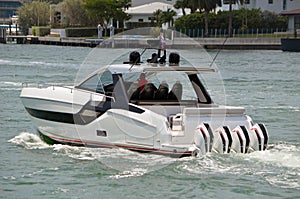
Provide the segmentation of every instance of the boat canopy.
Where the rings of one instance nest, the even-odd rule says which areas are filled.
[[[162,66],[153,66],[152,64],[134,65],[133,66],[129,64],[124,64],[122,65],[110,65],[106,67],[102,68],[102,70],[100,71],[106,70],[110,71],[112,74],[117,73],[125,73],[138,72],[142,73],[143,72],[170,72],[174,71],[185,72],[189,74],[198,74],[213,73],[218,71],[214,68],[203,68],[179,66],[170,66],[166,65]]]

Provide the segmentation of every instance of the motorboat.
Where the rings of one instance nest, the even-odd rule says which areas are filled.
[[[104,65],[74,86],[62,86],[30,87],[25,85],[22,89],[20,96],[25,108],[31,117],[33,123],[42,139],[49,144],[64,144],[80,146],[112,148],[117,147],[140,152],[146,152],[177,157],[203,155],[210,152],[221,153],[247,153],[266,150],[268,146],[269,135],[265,125],[261,123],[254,123],[250,117],[246,115],[244,107],[228,106],[216,104],[202,81],[201,76],[218,72],[214,67],[197,67],[190,65],[188,61],[183,61],[178,52],[168,52],[164,49],[151,49],[139,51],[131,51],[126,60],[111,64]],[[148,50],[152,51],[147,58],[143,58]]]

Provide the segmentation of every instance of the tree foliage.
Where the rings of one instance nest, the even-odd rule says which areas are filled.
[[[178,14],[175,11],[169,8],[168,7],[167,11],[163,11],[159,9],[154,12],[153,14],[154,18],[156,20],[156,24],[159,28],[160,26],[161,28],[162,24],[167,23],[169,27],[173,25],[174,21],[174,17]]]
[[[62,14],[63,12],[63,17],[61,22],[64,26],[68,27],[80,26],[87,26],[92,24],[92,23],[88,15],[87,10],[83,8],[83,1],[81,0],[64,0],[63,2],[59,4],[61,11]]]
[[[21,7],[17,8],[17,13],[19,17],[18,22],[19,20],[19,24],[22,28],[25,34],[27,34],[28,27],[29,28],[33,26],[45,26],[49,24],[50,18],[50,4],[46,2],[37,1],[33,1],[31,2],[26,3]]]
[[[177,0],[174,6],[174,7],[178,9],[181,8],[183,13],[184,13],[185,16],[184,8],[188,8],[191,9],[191,14],[193,14],[197,12],[197,11],[201,13],[203,12],[205,13],[204,16],[205,32],[205,36],[208,36],[209,19],[208,18],[211,11],[216,9],[217,6],[221,6],[222,4],[221,0]],[[198,15],[193,15],[196,16]]]
[[[261,9],[246,9],[244,8],[239,10],[235,10],[232,12],[233,16],[233,29],[245,30],[248,29],[261,29],[266,28],[276,30],[277,28],[282,29],[288,28],[287,27],[288,22],[287,18],[272,12],[264,11],[259,10]],[[175,23],[176,29],[205,29],[205,18],[204,13],[195,13],[188,15],[184,16],[176,20]],[[229,24],[228,18],[229,16],[229,11],[220,11],[217,14],[213,13],[209,13],[208,21],[209,23],[209,29],[227,29]]]
[[[83,0],[83,5],[85,9],[87,9],[89,15],[105,27],[109,24],[112,19],[115,19],[121,21],[129,19],[129,15],[128,15],[124,12],[124,8],[128,8],[130,0],[122,0],[118,1],[114,0]]]
[[[244,4],[244,0],[229,0],[229,15],[228,19],[229,17],[228,29],[229,37],[232,37],[233,19],[233,17],[232,4],[239,4],[243,5]]]

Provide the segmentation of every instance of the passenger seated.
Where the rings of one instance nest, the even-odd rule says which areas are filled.
[[[155,99],[160,100],[164,100],[168,98],[169,88],[168,84],[164,81],[159,85],[159,86],[155,94]]]
[[[171,90],[168,95],[168,99],[172,100],[176,100],[180,101],[182,97],[182,85],[178,80],[173,86]]]
[[[142,91],[144,87],[148,82],[146,78],[145,73],[141,73],[139,79],[137,81],[139,85],[140,89],[140,91]]]
[[[154,85],[153,83],[147,83],[144,87],[139,96],[139,99],[142,100],[153,100],[154,98],[155,93],[157,89]]]
[[[128,91],[128,95],[130,100],[138,100],[139,98],[140,89],[139,91],[139,84],[137,82],[133,82],[135,83],[132,83]]]
[[[172,66],[178,66],[180,61],[180,55],[178,53],[174,52],[172,52],[171,54],[170,52],[169,59],[169,65]]]

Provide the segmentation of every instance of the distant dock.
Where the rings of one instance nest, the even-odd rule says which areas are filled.
[[[280,38],[192,38],[176,37],[173,41],[167,40],[166,45],[171,48],[194,48],[195,46],[206,49],[217,49],[240,50],[281,50],[281,42]],[[94,39],[74,38],[65,37],[67,38],[53,37],[24,36],[14,35],[7,35],[6,39],[8,43],[13,41],[19,44],[38,44],[47,45],[70,46],[93,47],[97,47],[104,39]],[[112,41],[115,48],[139,48],[147,46],[152,39],[146,38],[116,38]]]
[[[68,46],[72,46],[91,47],[95,47],[100,44],[99,43],[103,41],[102,39],[92,39],[72,38],[66,38],[52,37],[48,37],[28,36],[12,35],[8,35],[7,34],[6,39],[9,42],[16,41],[17,44],[38,44],[49,45]]]

